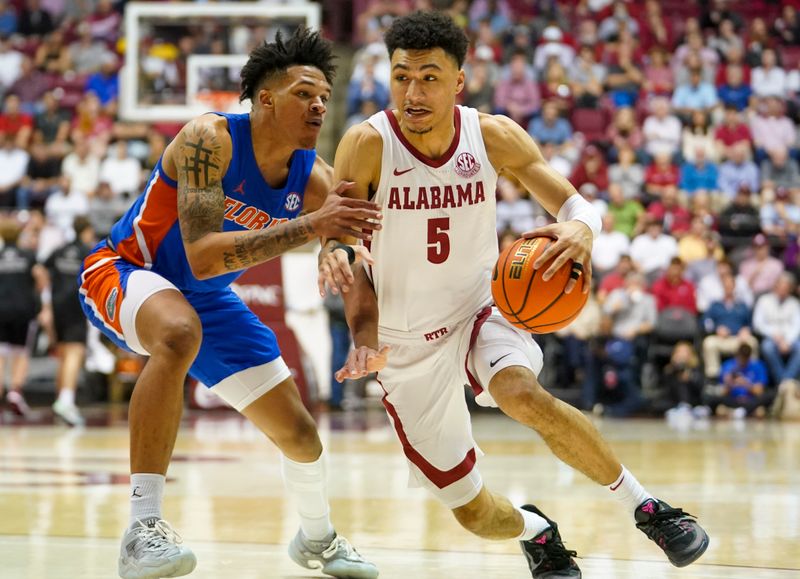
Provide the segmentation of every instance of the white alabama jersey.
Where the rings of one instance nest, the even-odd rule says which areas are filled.
[[[383,213],[382,229],[374,233],[370,248],[376,263],[370,271],[378,301],[381,340],[387,341],[422,338],[429,342],[442,337],[452,325],[473,315],[491,302],[490,277],[498,256],[495,197],[497,174],[489,161],[480,128],[478,112],[474,109],[459,106],[454,109],[455,134],[450,149],[438,160],[429,159],[413,147],[403,135],[392,111],[383,111],[372,116],[368,121],[384,139],[380,181],[373,200],[380,205]]]

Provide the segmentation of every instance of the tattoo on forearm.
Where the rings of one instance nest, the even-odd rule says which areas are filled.
[[[225,268],[230,271],[240,270],[266,261],[284,253],[289,250],[300,246],[307,242],[314,234],[313,227],[308,217],[301,217],[272,228],[251,232],[244,233],[235,237],[233,252],[224,252],[223,261]]]
[[[221,151],[222,147],[212,129],[204,126],[197,126],[189,129],[179,146],[179,157],[178,204],[181,232],[186,242],[191,243],[211,232],[221,231],[225,207],[225,196],[222,189],[220,169],[222,165]]]

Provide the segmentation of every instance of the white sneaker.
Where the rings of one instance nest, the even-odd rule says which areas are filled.
[[[738,407],[733,410],[731,417],[736,420],[741,420],[745,418],[747,414],[745,408],[741,407]]]
[[[118,568],[119,576],[124,579],[155,579],[177,577],[187,575],[193,571],[197,563],[195,555],[187,547],[181,546],[182,540],[176,531],[164,520],[150,519],[145,522],[138,521],[125,532],[122,539]]]
[[[55,415],[65,421],[68,425],[76,427],[83,426],[85,425],[85,420],[81,415],[77,407],[73,404],[70,405],[62,402],[60,400],[56,400],[56,402],[52,405],[52,409]]]
[[[322,541],[311,541],[305,538],[300,529],[289,546],[289,555],[298,565],[310,569],[321,569],[323,573],[337,578],[358,579],[376,579],[379,574],[377,567],[372,563],[365,560],[345,538],[334,534],[330,542]]]

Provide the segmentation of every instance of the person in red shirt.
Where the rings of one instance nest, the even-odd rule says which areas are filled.
[[[655,201],[649,205],[646,214],[653,220],[663,222],[664,232],[678,238],[690,230],[692,217],[691,213],[685,208],[679,204],[677,187],[673,185],[667,185],[664,188],[660,199]]]
[[[651,289],[651,293],[656,297],[657,308],[659,312],[671,307],[676,307],[684,309],[693,314],[697,315],[695,292],[695,286],[683,277],[684,265],[680,258],[674,257],[671,261],[664,276],[656,280]]]
[[[660,199],[665,188],[678,185],[680,176],[678,167],[672,164],[671,155],[662,153],[655,156],[653,164],[649,165],[645,171],[645,185],[646,201],[650,201]]]
[[[721,158],[728,159],[730,158],[731,149],[738,143],[745,142],[752,148],[752,135],[748,126],[742,121],[741,116],[735,105],[730,104],[726,105],[723,121],[716,130],[714,136]]]
[[[5,99],[3,111],[0,115],[0,132],[7,135],[14,141],[16,146],[23,149],[27,149],[33,130],[33,117],[20,111],[20,100],[18,96],[14,94],[8,94]]]
[[[582,159],[577,163],[570,179],[571,182],[576,189],[580,189],[583,184],[590,183],[595,185],[600,192],[607,192],[609,183],[607,165],[600,150],[595,145],[588,145],[585,150]]]
[[[621,255],[616,267],[609,273],[603,276],[598,288],[597,293],[598,302],[601,306],[609,294],[616,289],[621,288],[625,286],[625,280],[629,273],[633,272],[635,269],[632,258],[627,254]]]

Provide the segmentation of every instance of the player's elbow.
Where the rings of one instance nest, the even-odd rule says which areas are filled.
[[[206,257],[207,253],[191,247],[186,247],[186,252],[187,260],[191,270],[192,274],[196,279],[201,281],[209,279],[218,275],[217,269],[212,261]]]

